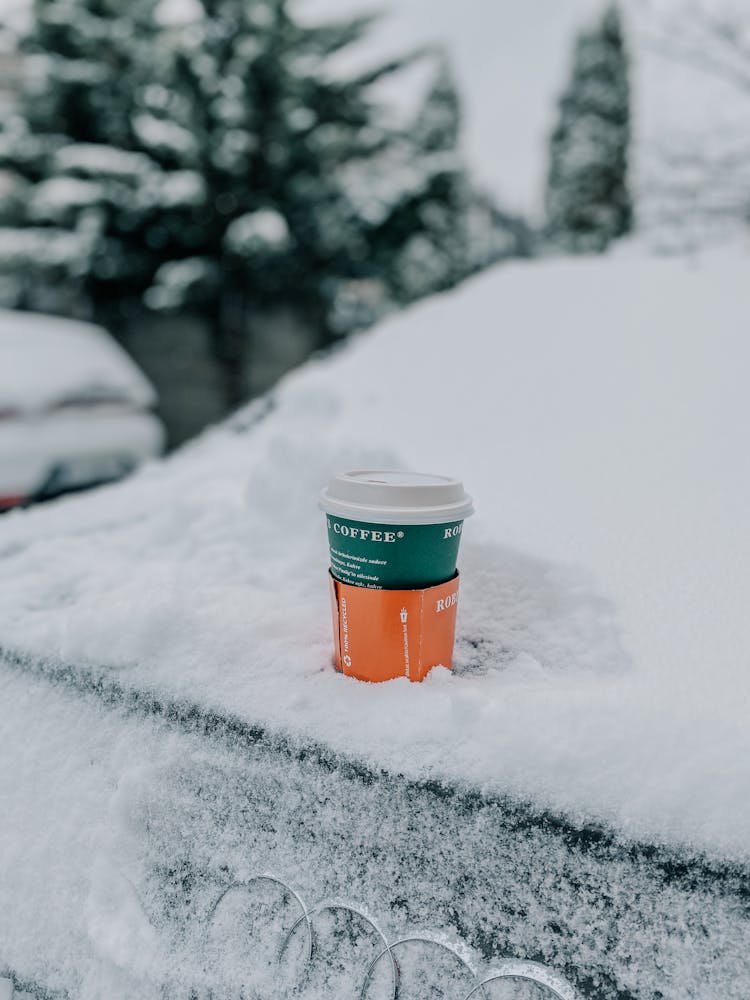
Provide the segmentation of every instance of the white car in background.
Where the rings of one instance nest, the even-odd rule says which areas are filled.
[[[155,390],[135,364],[103,329],[86,323],[44,315],[0,310],[0,510],[122,477],[144,461],[161,453],[165,439],[164,427],[152,411],[157,401]]]

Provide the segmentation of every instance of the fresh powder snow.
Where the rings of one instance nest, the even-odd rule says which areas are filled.
[[[750,568],[742,555],[748,546],[747,396],[744,386],[746,292],[742,260],[654,261],[625,257],[504,267],[402,315],[286,379],[266,404],[271,412],[259,421],[257,404],[170,459],[120,486],[5,518],[0,525],[2,641],[7,648],[112,671],[120,682],[224,710],[407,775],[444,777],[521,796],[570,815],[601,819],[627,835],[669,841],[744,860],[750,838],[747,729]],[[480,511],[465,528],[456,671],[438,670],[420,687],[397,681],[375,689],[342,677],[331,668],[325,532],[316,494],[333,470],[391,465],[462,476]]]
[[[505,957],[534,958],[574,981],[584,996],[741,1000],[747,987],[747,921],[742,915],[750,838],[748,762],[748,474],[744,259],[740,256],[654,262],[631,251],[603,258],[507,265],[404,313],[289,376],[272,392],[178,453],[120,484],[3,517],[0,523],[0,801],[0,981],[86,1000],[184,996],[197,989],[321,998],[356,994],[384,942],[396,942],[405,991],[418,982],[462,998]],[[360,467],[405,467],[460,476],[479,511],[463,531],[458,635],[453,673],[436,667],[425,683],[364,684],[337,674],[332,664],[325,527],[316,499],[331,472]],[[368,998],[390,996],[388,955],[376,968]],[[301,980],[308,929],[312,957]],[[491,1000],[517,995],[487,986]]]

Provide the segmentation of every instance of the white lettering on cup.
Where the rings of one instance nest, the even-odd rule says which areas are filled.
[[[436,612],[439,613],[457,604],[458,600],[458,592],[456,591],[442,599],[438,599],[436,603]]]
[[[446,528],[444,530],[444,539],[447,539],[455,537],[461,534],[462,528],[462,524],[459,524],[452,527]]]
[[[375,529],[371,529],[352,527],[335,522],[328,522],[332,528],[334,533],[345,537],[358,538],[362,540],[371,540],[375,542],[383,542],[392,543],[396,541],[397,537],[404,537],[402,532],[397,533],[392,531],[383,531]]]

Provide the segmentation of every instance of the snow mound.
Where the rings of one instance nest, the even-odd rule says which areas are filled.
[[[604,821],[625,836],[651,838],[747,860],[750,820],[746,713],[750,684],[743,657],[750,644],[750,567],[737,554],[749,545],[750,475],[742,456],[749,405],[742,378],[749,348],[741,320],[749,304],[743,262],[717,258],[694,264],[619,258],[505,267],[399,317],[285,380],[270,402],[256,404],[172,459],[121,485],[6,519],[0,525],[0,641],[37,657],[105,669],[125,688],[166,694],[415,778],[435,777],[518,797],[578,819]],[[316,507],[317,491],[334,469],[399,465],[462,476],[481,513],[464,530],[456,671],[437,670],[419,687],[400,680],[373,688],[340,676],[331,668],[324,526]]]

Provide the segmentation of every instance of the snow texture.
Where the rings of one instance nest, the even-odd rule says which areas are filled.
[[[504,954],[530,956],[545,965],[553,982],[566,973],[584,995],[610,1000],[660,995],[667,1000],[745,997],[750,928],[742,909],[747,883],[741,872],[644,849],[627,849],[596,829],[576,830],[492,796],[463,795],[437,785],[378,777],[241,731],[210,737],[132,713],[16,673],[5,664],[0,677],[6,747],[0,781],[5,818],[0,889],[11,904],[0,909],[2,958],[22,982],[88,1000],[204,995],[283,997],[357,996],[384,942],[411,941],[395,948],[404,997],[467,997],[476,981],[500,970]],[[392,997],[388,956],[375,969],[366,997]],[[486,991],[490,1000],[550,1000],[549,991],[503,993],[499,981]]]
[[[623,259],[507,267],[395,319],[330,360],[313,364],[282,383],[267,419],[245,431],[242,416],[122,486],[2,520],[0,602],[5,645],[70,662],[111,666],[123,683],[165,691],[417,776],[439,776],[536,798],[544,806],[606,821],[630,835],[670,840],[746,858],[750,832],[745,712],[749,683],[742,650],[749,649],[747,539],[748,474],[742,456],[748,403],[741,375],[747,350],[741,318],[746,312],[742,264],[718,258],[699,267]],[[333,469],[397,465],[461,474],[481,512],[464,531],[457,671],[439,671],[422,688],[396,682],[375,689],[344,679],[331,668],[324,524],[315,504],[318,490]]]
[[[275,393],[171,458],[114,487],[1,519],[0,797],[6,822],[0,833],[0,960],[21,979],[80,997],[186,996],[189,984],[223,997],[265,973],[260,957],[249,967],[241,928],[252,929],[256,955],[273,956],[278,932],[297,920],[293,895],[253,876],[272,873],[311,906],[332,899],[364,911],[391,941],[414,932],[463,948],[481,976],[502,956],[541,960],[597,999],[724,1000],[746,998],[750,982],[747,901],[750,831],[748,704],[750,475],[744,460],[748,418],[745,260],[722,257],[656,263],[624,256],[504,267],[402,315],[286,379]],[[364,685],[332,669],[325,533],[316,493],[333,470],[396,465],[462,476],[480,511],[464,528],[456,670],[436,669],[424,684]],[[346,912],[324,912],[316,926],[316,950],[300,987],[300,933],[273,978],[294,996],[350,995],[352,970],[366,968],[378,941]],[[464,966],[446,972],[430,946],[404,946],[404,974],[461,998],[469,992]],[[344,945],[365,959],[341,958]]]

